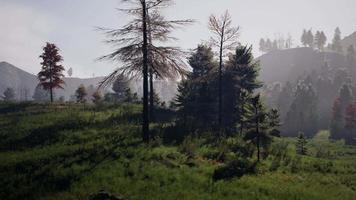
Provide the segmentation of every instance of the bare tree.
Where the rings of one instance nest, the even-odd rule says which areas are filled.
[[[149,142],[149,132],[148,127],[149,121],[148,108],[148,80],[150,75],[152,83],[153,81],[153,74],[160,78],[175,78],[186,73],[184,60],[182,59],[185,54],[179,47],[171,47],[157,46],[153,45],[153,41],[164,42],[177,39],[169,35],[174,29],[182,25],[192,22],[191,20],[182,20],[170,21],[165,19],[159,12],[161,9],[170,5],[171,0],[123,0],[123,2],[130,3],[131,7],[127,9],[118,9],[134,17],[127,25],[119,29],[103,29],[109,39],[106,42],[113,45],[116,49],[113,53],[102,57],[99,59],[106,59],[115,61],[119,61],[122,65],[118,68],[101,82],[100,86],[106,86],[111,83],[118,75],[123,74],[132,78],[143,78],[143,125],[142,129],[144,142]],[[153,91],[153,82],[151,85],[151,91]]]
[[[225,51],[230,50],[236,47],[237,43],[237,39],[239,34],[239,27],[233,27],[232,22],[231,16],[227,10],[224,14],[219,17],[215,16],[216,15],[211,15],[209,19],[209,28],[213,34],[211,38],[211,44],[219,48],[219,67],[218,71],[219,75],[219,82],[218,107],[219,105],[218,112],[218,116],[219,126],[221,129],[222,119],[222,80],[223,60]]]

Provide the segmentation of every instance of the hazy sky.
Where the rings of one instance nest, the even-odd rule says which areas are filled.
[[[115,67],[113,63],[97,62],[95,59],[110,52],[109,48],[101,42],[104,38],[100,32],[94,31],[96,26],[116,28],[125,24],[127,17],[114,9],[120,7],[120,0],[0,0],[0,61],[7,61],[29,72],[36,74],[40,68],[40,61],[38,57],[41,53],[41,48],[47,40],[58,45],[64,58],[64,64],[66,68],[73,67],[74,76],[85,77],[104,75],[110,72]],[[339,26],[344,37],[356,31],[356,0],[215,0],[175,0],[175,5],[165,11],[165,15],[171,19],[184,19],[189,18],[197,20],[195,24],[183,30],[178,31],[174,34],[180,39],[179,46],[187,49],[196,47],[200,42],[208,40],[210,34],[207,28],[207,21],[210,14],[219,14],[228,9],[232,15],[234,24],[241,27],[240,43],[255,45],[255,55],[258,55],[258,42],[261,37],[275,38],[279,34],[286,35],[290,33],[293,37],[295,45],[299,45],[300,36],[303,29],[323,30],[327,34],[329,42],[335,28]]]

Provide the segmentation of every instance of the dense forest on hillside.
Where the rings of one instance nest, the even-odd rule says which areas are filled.
[[[256,59],[253,55],[254,47],[240,40],[241,28],[235,24],[229,10],[219,15],[212,14],[207,20],[207,28],[211,37],[197,41],[196,47],[188,51],[179,46],[179,40],[174,36],[175,30],[188,28],[198,21],[191,19],[169,19],[162,13],[173,4],[173,0],[123,0],[118,11],[129,19],[124,26],[112,28],[100,27],[96,29],[102,36],[112,51],[97,58],[98,62],[114,64],[116,68],[104,77],[84,80],[72,78],[74,68],[67,66],[59,45],[51,42],[45,43],[38,58],[41,68],[36,77],[4,62],[0,62],[1,72],[16,75],[16,81],[6,78],[7,82],[22,82],[15,87],[1,85],[0,118],[0,199],[10,200],[67,199],[112,200],[141,199],[355,199],[356,193],[356,54],[352,43],[346,44],[352,37],[342,40],[340,28],[336,28],[328,44],[328,36],[322,31],[302,30],[300,41],[303,47],[295,46],[291,35],[274,39],[262,38],[259,44],[262,55]],[[33,91],[19,89],[31,86]]]

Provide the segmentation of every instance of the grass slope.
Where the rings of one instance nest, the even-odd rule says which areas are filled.
[[[149,145],[142,144],[140,140],[140,106],[131,105],[91,107],[80,105],[45,105],[25,103],[21,104],[0,104],[0,199],[8,200],[19,199],[62,199],[88,199],[91,194],[104,190],[130,199],[289,199],[334,199],[353,200],[356,195],[356,148],[344,145],[340,142],[329,142],[327,132],[321,132],[308,143],[308,156],[296,156],[295,151],[295,140],[290,138],[278,139],[273,143],[270,156],[259,165],[257,173],[229,180],[213,182],[211,177],[215,169],[224,164],[210,155],[223,150],[204,142],[204,138],[191,140],[179,145],[165,144],[159,138]],[[165,122],[151,125],[155,132],[160,133],[165,129]]]

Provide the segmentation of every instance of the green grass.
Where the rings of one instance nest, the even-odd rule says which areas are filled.
[[[215,169],[225,164],[213,158],[215,154],[224,151],[224,147],[217,147],[206,142],[206,138],[194,139],[181,145],[173,145],[158,138],[149,145],[142,144],[140,138],[140,105],[107,105],[97,108],[79,105],[52,105],[25,103],[21,104],[0,104],[0,199],[10,200],[17,199],[62,199],[87,199],[91,194],[104,190],[130,199],[282,199],[337,199],[350,200],[356,197],[356,147],[346,146],[341,141],[329,142],[328,132],[323,131],[317,134],[315,138],[308,140],[308,156],[295,155],[295,138],[278,138],[273,144],[270,156],[259,165],[256,173],[233,179],[213,182],[212,175]],[[170,120],[161,121],[151,126],[158,137],[165,133],[165,127],[169,126]],[[281,147],[286,143],[286,154],[281,157],[276,154]],[[239,155],[228,151],[227,158]],[[169,113],[165,113],[164,119],[169,119]]]

